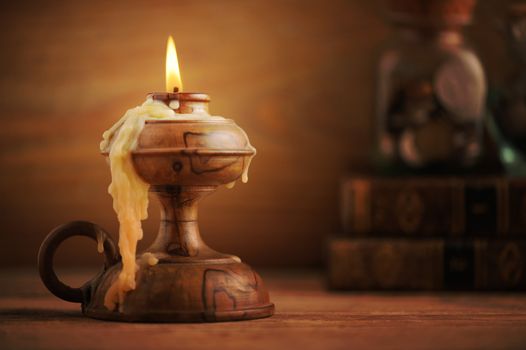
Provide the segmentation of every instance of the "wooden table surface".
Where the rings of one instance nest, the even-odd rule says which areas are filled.
[[[276,314],[271,318],[251,321],[201,324],[128,324],[92,320],[81,315],[79,305],[61,301],[48,293],[41,284],[34,270],[0,270],[0,349],[205,349],[209,348],[224,349],[379,349],[526,349],[526,294],[466,293],[335,293],[324,290],[321,274],[307,271],[262,272],[276,306]],[[87,275],[81,271],[63,273],[67,282],[81,282]]]

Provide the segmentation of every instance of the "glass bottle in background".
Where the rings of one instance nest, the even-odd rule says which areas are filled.
[[[492,133],[497,140],[499,145],[500,158],[508,174],[514,176],[526,176],[526,171],[526,2],[509,4],[507,16],[503,22],[503,32],[510,54],[512,63],[504,83],[500,86],[491,88],[488,99],[493,117],[491,128]]]
[[[395,35],[384,49],[379,60],[376,104],[377,120],[376,141],[376,164],[385,173],[463,173],[474,169],[479,162],[483,151],[483,136],[486,90],[486,82],[482,66],[477,56],[466,42],[461,29],[470,22],[475,0],[391,0],[389,7],[390,18],[395,27]]]

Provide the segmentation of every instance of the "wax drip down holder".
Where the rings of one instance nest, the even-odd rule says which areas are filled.
[[[136,275],[136,288],[127,292],[123,303],[113,311],[104,306],[104,295],[121,270],[122,264],[117,247],[110,235],[97,225],[82,221],[71,222],[58,227],[47,236],[41,246],[38,258],[39,272],[42,280],[48,289],[59,298],[81,304],[83,314],[96,319],[139,322],[208,322],[253,319],[271,316],[275,310],[260,276],[250,267],[235,256],[216,252],[202,240],[198,226],[198,204],[201,199],[215,191],[218,186],[229,184],[239,179],[255,151],[250,145],[246,133],[230,119],[201,118],[196,120],[181,120],[175,119],[147,120],[137,142],[137,146],[131,155],[135,170],[140,177],[151,186],[150,191],[158,197],[161,205],[160,227],[157,237],[146,251],[159,260],[155,265],[141,263]],[[99,274],[79,288],[72,288],[59,280],[52,265],[55,252],[61,243],[72,236],[85,236],[96,240],[104,249],[105,262],[102,270]],[[200,114],[208,117],[209,96],[201,93],[174,92],[170,93],[153,93],[148,97],[162,101],[180,114]],[[138,253],[137,262],[142,257]]]

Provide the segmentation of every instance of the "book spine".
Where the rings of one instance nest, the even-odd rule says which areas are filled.
[[[395,290],[399,289],[424,290],[458,289],[463,290],[526,290],[526,241],[518,240],[456,239],[394,239],[386,238],[378,239],[334,237],[329,240],[328,249],[328,284],[331,289],[358,290]]]
[[[505,179],[497,178],[464,179],[460,178],[407,178],[403,179],[359,178],[348,178],[341,183],[341,223],[345,233],[355,236],[404,236],[409,237],[432,236],[491,236],[508,234],[509,228],[509,208],[514,207],[517,196],[512,197],[510,202],[508,184]],[[514,221],[516,227],[521,226],[514,231],[524,231],[526,224]],[[526,199],[526,185],[523,190]]]
[[[521,236],[526,238],[526,179],[509,179],[508,202],[508,210],[509,214],[508,218],[509,222],[509,231],[510,235]]]

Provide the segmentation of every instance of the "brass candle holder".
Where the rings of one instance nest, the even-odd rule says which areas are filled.
[[[146,251],[159,260],[151,266],[137,255],[137,263],[140,267],[136,274],[136,288],[126,293],[123,304],[116,310],[109,310],[104,305],[104,296],[121,269],[121,261],[114,242],[108,234],[95,224],[84,222],[72,222],[57,228],[46,237],[39,251],[39,271],[43,282],[52,293],[64,300],[81,303],[83,313],[92,318],[122,321],[185,322],[241,320],[267,317],[273,315],[274,307],[259,275],[236,256],[220,253],[207,246],[200,236],[197,219],[199,200],[213,192],[218,186],[228,184],[239,179],[255,151],[250,145],[245,132],[230,119],[207,118],[209,98],[205,93],[154,93],[150,95],[153,99],[162,101],[179,113],[204,115],[199,120],[147,120],[138,140],[136,149],[131,154],[134,166],[138,175],[151,186],[150,191],[156,194],[161,204],[161,220],[158,236]],[[57,277],[53,268],[53,256],[58,246],[66,239],[75,235],[89,236],[104,247],[105,264],[102,272],[79,288],[72,288],[62,283]]]

